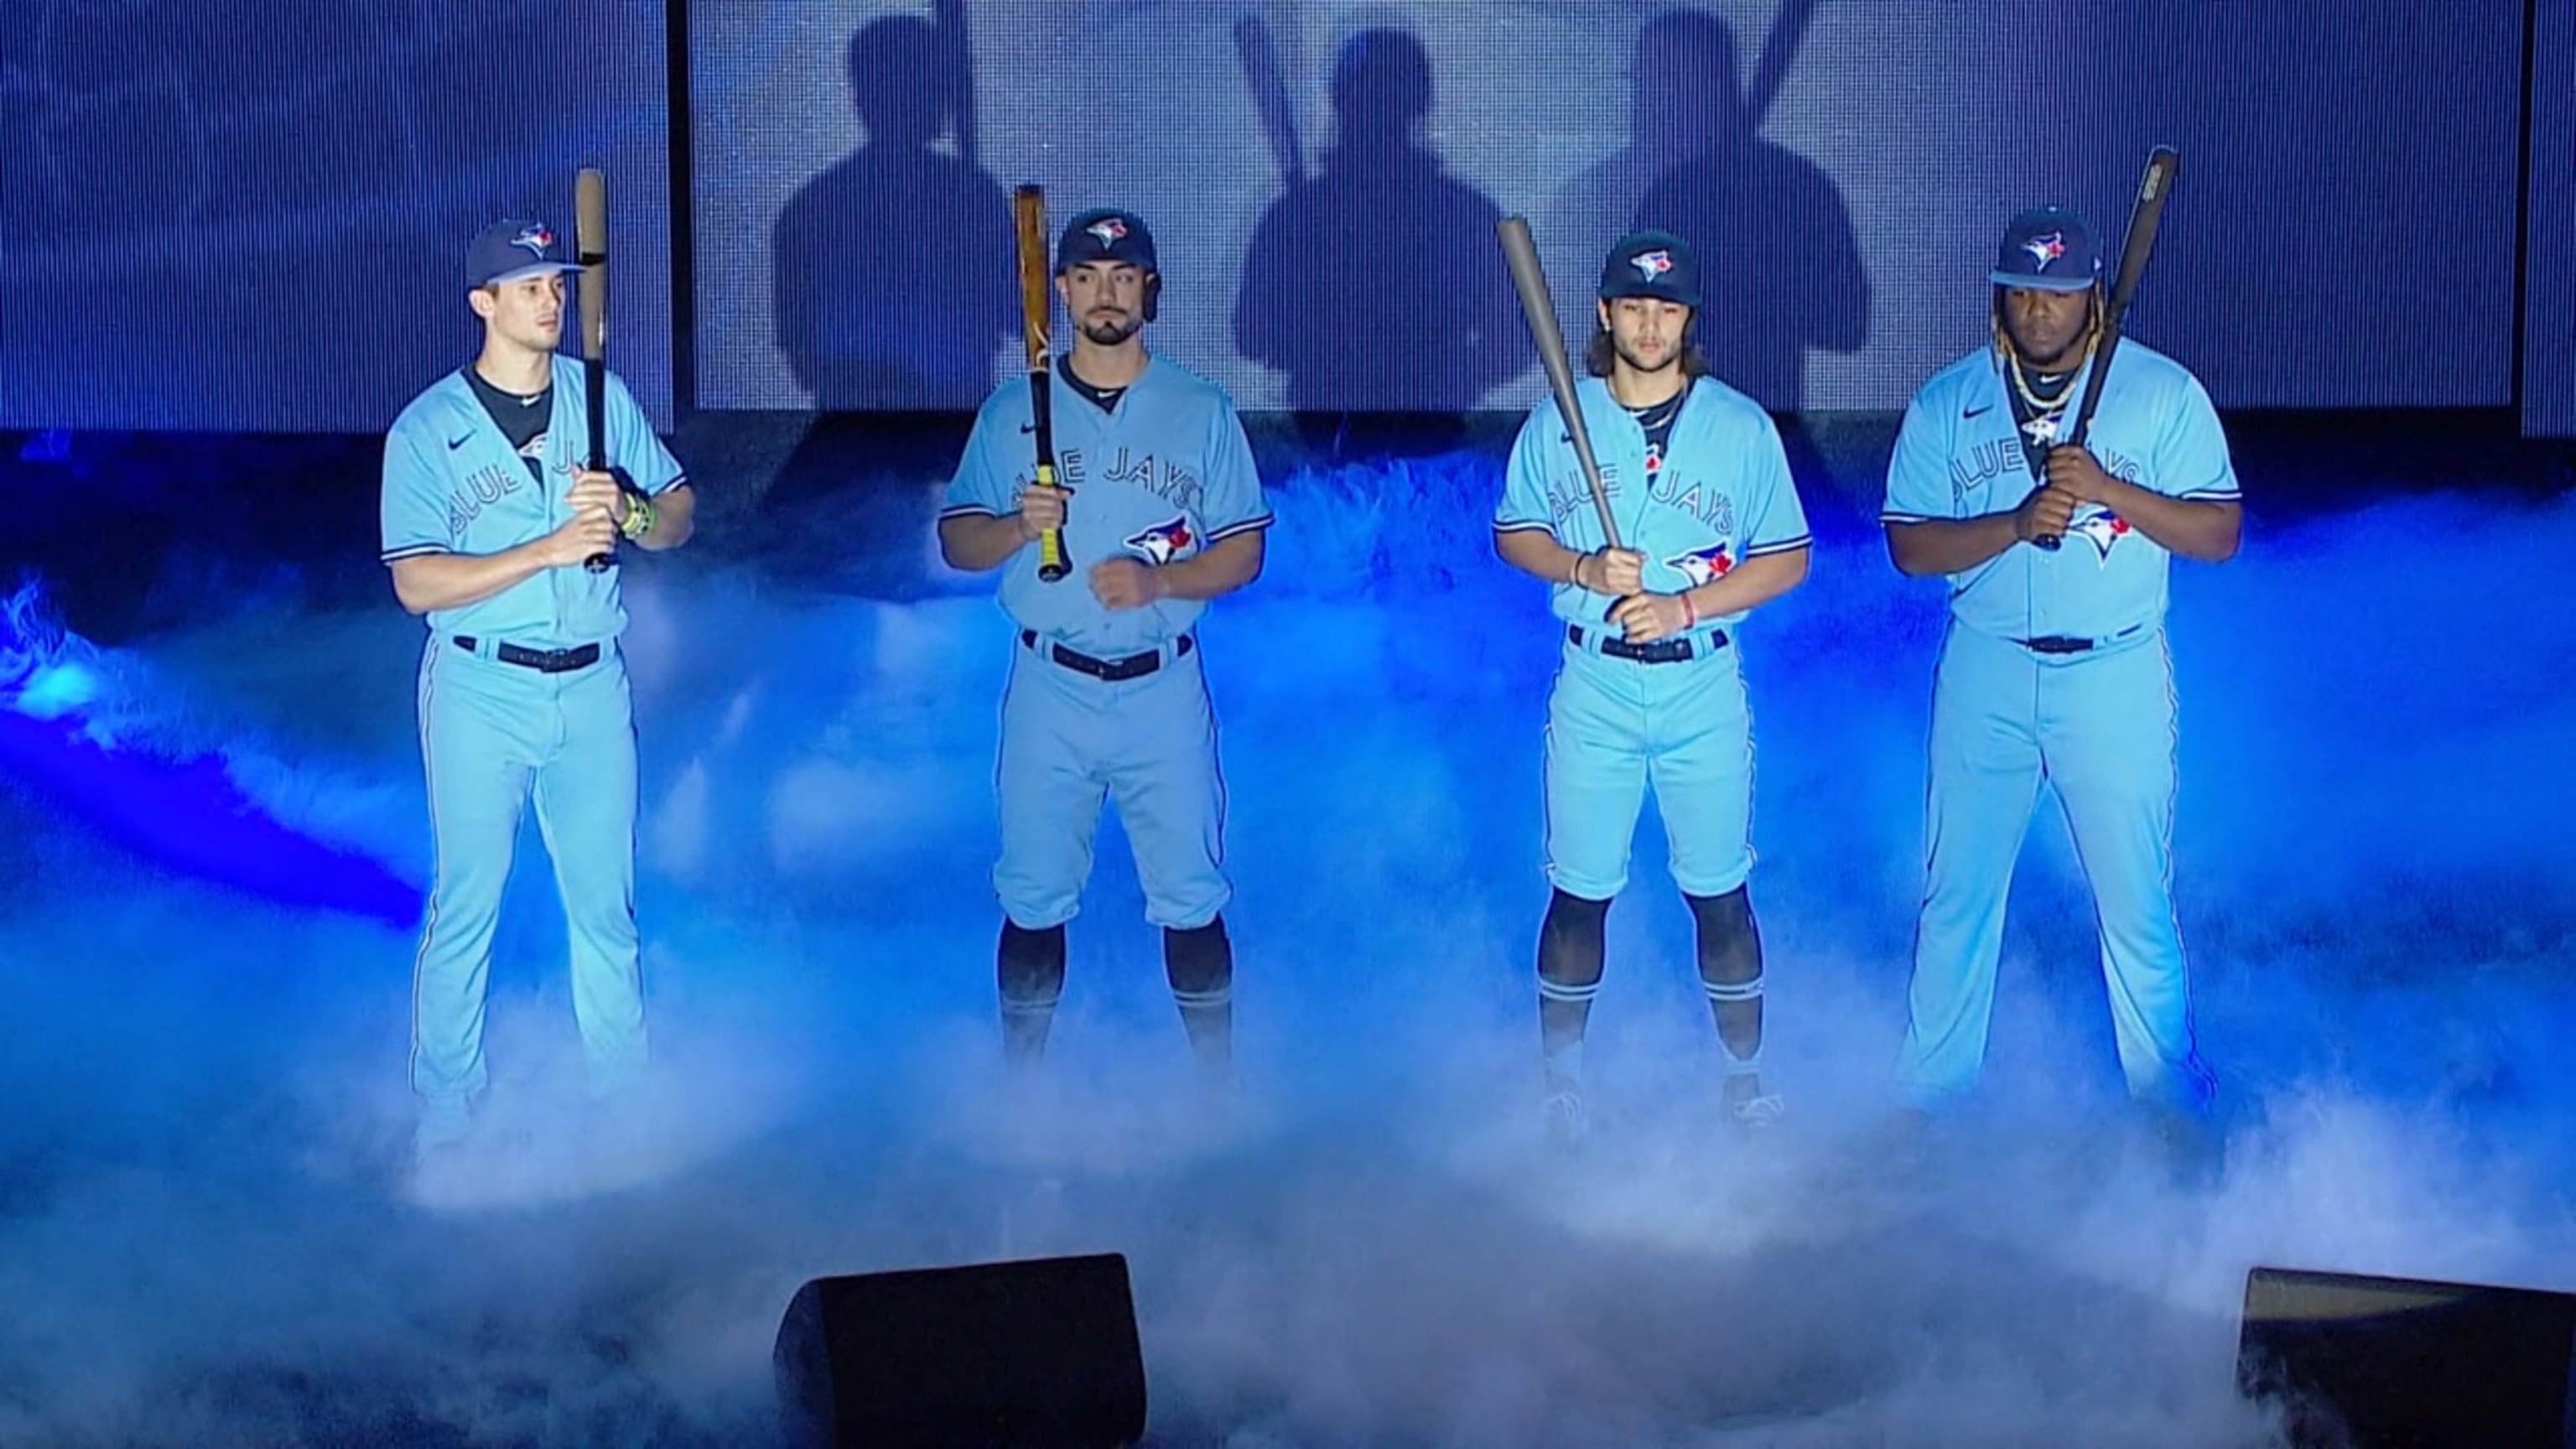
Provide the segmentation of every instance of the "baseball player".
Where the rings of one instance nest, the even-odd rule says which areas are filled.
[[[630,692],[617,641],[625,624],[616,565],[585,567],[623,538],[647,550],[677,547],[692,535],[693,492],[620,378],[607,377],[605,439],[612,472],[589,471],[582,363],[557,355],[569,270],[554,232],[538,221],[502,220],[476,233],[466,252],[466,301],[484,329],[478,357],[425,389],[397,417],[386,440],[381,499],[382,555],[403,608],[426,619],[428,638],[418,677],[418,707],[436,870],[415,969],[411,1079],[423,1106],[417,1141],[425,1151],[457,1140],[487,1080],[482,1044],[488,958],[523,807],[532,797],[555,869],[569,936],[574,1009],[595,1088],[604,1093],[631,1080],[648,1054],[633,903],[637,767]]]
[[[998,947],[998,984],[1007,1057],[1023,1065],[1041,1056],[1065,975],[1066,931],[1091,867],[1093,832],[1104,798],[1114,800],[1132,846],[1150,922],[1161,927],[1168,980],[1195,1054],[1216,1079],[1231,1078],[1232,954],[1222,914],[1233,890],[1222,868],[1223,793],[1212,714],[1193,628],[1209,600],[1248,585],[1259,573],[1270,514],[1241,422],[1220,389],[1145,348],[1140,332],[1156,317],[1160,282],[1152,236],[1133,212],[1097,208],[1072,218],[1056,248],[1056,289],[1076,330],[1071,351],[1048,371],[1060,488],[1037,487],[1027,375],[1002,383],[982,406],[943,504],[938,530],[945,561],[968,572],[1003,567],[999,600],[1017,630],[1003,703],[997,781],[1002,849],[992,877],[1004,916]],[[1040,580],[1038,538],[1058,527],[1070,573],[1053,583]]]
[[[2202,385],[2177,363],[2131,340],[2118,346],[2083,449],[2059,444],[2086,387],[2104,310],[2095,240],[2078,215],[2044,207],[2011,219],[1992,268],[1992,341],[1933,375],[1909,405],[1891,461],[1882,518],[1895,566],[1905,575],[1947,578],[1950,617],[1936,672],[1930,735],[1926,889],[1918,923],[1900,1087],[1926,1113],[1971,1088],[1980,1074],[1989,1028],[2007,888],[2043,779],[2054,786],[2094,899],[2119,1055],[2131,1094],[2191,1122],[2207,1110],[2214,1085],[2196,1050],[2183,951],[2169,896],[2177,718],[2164,621],[2171,556],[2223,562],[2238,547],[2241,496],[2221,427]]]
[[[1607,547],[1593,498],[1553,399],[1536,407],[1516,438],[1493,528],[1502,558],[1550,584],[1553,613],[1565,632],[1543,745],[1547,872],[1553,886],[1537,952],[1547,1118],[1561,1139],[1582,1134],[1581,1055],[1588,1014],[1603,973],[1606,910],[1626,884],[1632,838],[1647,789],[1653,788],[1670,843],[1670,869],[1696,920],[1699,970],[1725,1055],[1724,1106],[1735,1124],[1758,1128],[1778,1118],[1781,1100],[1761,1090],[1763,955],[1749,898],[1752,743],[1735,631],[1751,609],[1796,587],[1808,571],[1809,533],[1775,424],[1752,400],[1711,376],[1689,333],[1701,299],[1697,262],[1686,243],[1665,231],[1625,236],[1606,257],[1579,400],[1623,547]]]

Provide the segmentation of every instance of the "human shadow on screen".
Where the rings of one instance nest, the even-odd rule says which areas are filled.
[[[1244,357],[1285,373],[1288,406],[1303,413],[1394,411],[1454,412],[1474,408],[1487,391],[1529,365],[1529,342],[1495,232],[1501,213],[1493,201],[1448,173],[1419,137],[1434,96],[1428,55],[1414,34],[1394,28],[1355,33],[1337,59],[1329,87],[1337,131],[1314,176],[1290,176],[1284,194],[1261,216],[1248,250],[1233,317],[1234,344]]]
[[[1832,180],[1817,165],[1758,135],[1765,101],[1745,95],[1733,33],[1714,15],[1678,8],[1660,14],[1640,29],[1631,66],[1631,137],[1627,146],[1580,176],[1557,197],[1555,225],[1571,255],[1596,261],[1631,228],[1662,228],[1687,239],[1701,260],[1703,303],[1695,335],[1718,378],[1775,412],[1795,413],[1805,406],[1804,365],[1811,349],[1847,353],[1861,348],[1868,335],[1870,290],[1848,209]],[[1785,74],[1800,25],[1777,28],[1758,69],[1765,78]]]
[[[1008,192],[976,164],[967,102],[972,94],[971,60],[961,35],[915,16],[894,16],[873,21],[856,32],[846,51],[847,78],[867,138],[858,150],[802,186],[783,209],[773,235],[772,316],[775,340],[817,409],[973,409],[994,384],[996,350],[1021,329],[1014,289],[1015,239]],[[961,153],[953,157],[932,147],[952,124]]]

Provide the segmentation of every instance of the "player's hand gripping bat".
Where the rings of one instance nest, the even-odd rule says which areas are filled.
[[[579,171],[576,186],[576,247],[582,271],[579,292],[587,422],[587,469],[596,472],[609,472],[605,441],[605,377],[604,344],[606,304],[606,209],[603,174],[598,168]],[[586,568],[593,573],[605,572],[614,562],[614,541],[610,550],[587,559]]]
[[[2061,445],[2083,448],[2121,335],[2125,315],[2134,298],[2153,246],[2164,206],[2178,172],[2178,153],[2169,146],[2154,147],[2144,169],[2120,253],[2113,289],[2107,304],[2101,333],[2071,431],[2064,438]],[[2052,552],[2062,545],[2062,537],[2042,534],[2031,541],[2038,547]]]
[[[1014,190],[1014,210],[1017,234],[1018,268],[1029,374],[1030,404],[1035,443],[1035,487],[1057,488],[1051,429],[1050,354],[1049,327],[1052,303],[1042,187],[1025,183]],[[1060,530],[1052,528],[1041,533],[1038,577],[1045,582],[1061,581],[1069,572]]]
[[[1498,225],[1498,234],[1525,318],[1531,330],[1553,396],[1593,498],[1606,545],[1614,550],[1622,546],[1578,399],[1568,355],[1526,217],[1506,216]],[[1614,599],[1608,612],[1614,613],[1620,601]]]

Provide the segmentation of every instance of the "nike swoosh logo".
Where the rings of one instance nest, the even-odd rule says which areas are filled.
[[[1034,422],[1021,425],[1020,430],[1022,434],[1031,434],[1035,432],[1036,428]]]
[[[474,435],[470,432],[448,441],[447,445],[449,450],[453,451],[459,448]]]
[[[1963,411],[1962,419],[1973,419],[1992,409],[1993,404],[1989,403],[1979,407]]]

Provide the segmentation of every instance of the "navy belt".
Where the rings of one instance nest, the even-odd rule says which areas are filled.
[[[1678,636],[1641,645],[1633,644],[1616,634],[1588,634],[1580,625],[1568,624],[1567,639],[1579,648],[1598,652],[1604,655],[1648,664],[1687,661],[1699,656],[1694,644],[1697,638],[1706,638],[1708,655],[1712,657],[1730,644],[1724,629],[1711,630],[1702,636]]]
[[[547,673],[559,673],[588,667],[598,662],[602,654],[601,646],[596,642],[565,649],[539,650],[504,642],[494,644],[494,656],[498,661]],[[471,654],[480,651],[476,636],[453,636],[457,646]]]
[[[1161,651],[1150,651],[1117,659],[1103,659],[1078,652],[1060,644],[1050,642],[1046,653],[1056,664],[1112,683],[1151,675],[1163,666]],[[1176,660],[1191,653],[1194,647],[1194,636],[1184,635],[1174,644],[1172,657]],[[1040,641],[1035,631],[1023,629],[1020,638],[1024,646],[1035,649]]]
[[[2137,633],[2145,625],[2133,625],[2117,634],[2101,640],[2086,637],[2051,635],[2010,641],[2032,652],[2041,654],[2062,655],[2089,652]]]

